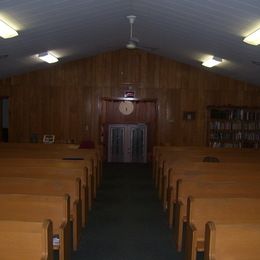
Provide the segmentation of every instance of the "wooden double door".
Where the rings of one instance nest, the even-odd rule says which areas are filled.
[[[108,128],[108,162],[126,162],[147,163],[147,126],[144,124],[110,124]]]

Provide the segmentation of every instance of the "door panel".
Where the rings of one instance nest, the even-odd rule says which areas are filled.
[[[130,147],[131,151],[131,161],[134,162],[146,162],[146,128],[144,125],[140,125],[136,127],[130,127],[130,133],[131,143]]]
[[[114,162],[120,162],[124,160],[124,141],[125,129],[124,127],[116,126],[111,126],[109,129],[109,138],[110,142],[109,149],[109,161]]]

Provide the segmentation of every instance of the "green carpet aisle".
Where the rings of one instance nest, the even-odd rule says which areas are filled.
[[[73,255],[72,260],[156,260],[176,260],[183,259],[182,254],[175,252],[171,233],[167,226],[167,222],[153,185],[150,166],[142,164],[105,164],[103,174],[103,183],[97,194],[97,198],[90,213],[88,226],[83,232],[79,250]]]

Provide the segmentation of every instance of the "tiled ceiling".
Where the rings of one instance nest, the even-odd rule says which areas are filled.
[[[153,47],[157,49],[146,49],[160,55],[194,66],[201,67],[201,61],[209,55],[214,55],[225,60],[220,66],[211,69],[213,72],[255,84],[260,85],[260,47],[246,44],[242,41],[244,36],[260,27],[260,0],[254,0],[0,0],[0,19],[4,20],[18,30],[20,36],[5,40],[0,37],[0,78],[6,77],[54,65],[46,64],[36,58],[36,54],[46,51],[51,51],[59,57],[61,62],[69,61],[94,55],[102,52],[124,48],[129,38],[129,24],[126,16],[132,14],[137,16],[134,26],[134,34],[140,41],[139,45]],[[259,64],[255,64],[251,61],[259,62]]]

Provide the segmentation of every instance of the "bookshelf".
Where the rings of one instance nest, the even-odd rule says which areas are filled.
[[[232,106],[224,107],[211,106],[207,108],[208,120],[208,125],[207,144],[212,147],[222,147],[245,148],[260,148],[260,108],[236,107],[230,107]]]

